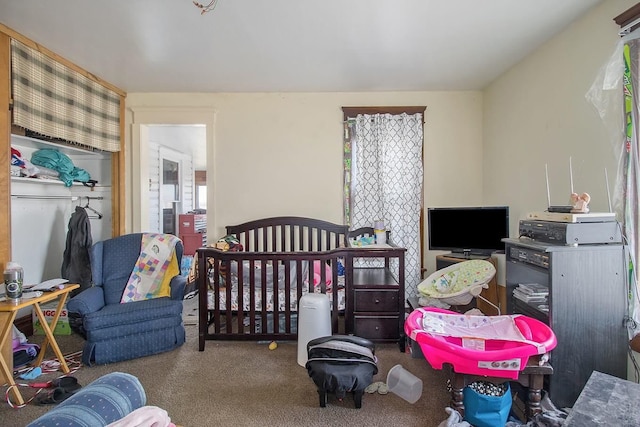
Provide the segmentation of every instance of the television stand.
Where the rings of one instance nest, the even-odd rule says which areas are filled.
[[[483,260],[487,260],[491,258],[491,255],[485,254],[462,253],[460,252],[450,252],[452,253],[437,256],[437,257],[453,258],[459,260],[455,262],[459,262],[461,260],[474,260],[478,259]]]

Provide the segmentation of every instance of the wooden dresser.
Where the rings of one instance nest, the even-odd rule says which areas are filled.
[[[404,333],[405,307],[404,303],[405,275],[405,265],[404,255],[407,249],[390,245],[386,247],[372,247],[352,248],[345,260],[346,266],[346,299],[345,328],[347,333],[375,341],[404,342]]]

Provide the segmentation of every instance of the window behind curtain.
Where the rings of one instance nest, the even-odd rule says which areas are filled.
[[[417,283],[421,280],[422,258],[422,188],[423,172],[422,149],[423,135],[422,128],[424,107],[408,108],[410,114],[396,107],[389,108],[390,113],[378,113],[385,108],[366,108],[358,109],[345,107],[344,162],[344,208],[345,222],[352,229],[374,225],[374,221],[383,220],[390,231],[392,243],[407,249],[405,260],[406,296],[415,296]]]

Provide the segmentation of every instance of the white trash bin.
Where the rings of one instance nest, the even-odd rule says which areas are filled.
[[[313,339],[332,335],[331,326],[330,304],[328,296],[324,294],[309,293],[302,296],[299,302],[298,321],[297,332],[298,330],[298,352],[297,361],[299,365],[304,367],[308,359],[307,344]]]

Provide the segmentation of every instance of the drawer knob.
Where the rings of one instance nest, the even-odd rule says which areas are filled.
[[[375,304],[379,304],[380,302],[380,300],[379,299],[375,299]]]

